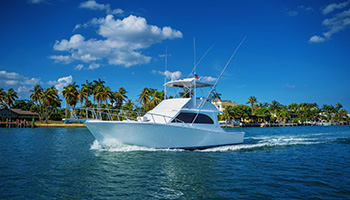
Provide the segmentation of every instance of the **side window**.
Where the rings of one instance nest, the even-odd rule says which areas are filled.
[[[181,122],[188,123],[192,123],[193,120],[195,116],[195,113],[180,113],[172,122],[172,123],[176,123],[180,122],[181,124]]]
[[[214,124],[213,120],[208,116],[203,114],[199,114],[197,118],[194,123],[209,124]]]
[[[182,123],[180,122],[188,123],[192,123],[196,115],[196,113],[181,113],[170,123]],[[203,114],[198,114],[198,115],[194,123],[207,124],[214,124],[213,120],[208,116]]]

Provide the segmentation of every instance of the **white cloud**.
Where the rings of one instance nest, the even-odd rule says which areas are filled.
[[[92,70],[96,69],[100,67],[100,65],[95,63],[93,63],[89,65],[88,69]]]
[[[92,38],[86,40],[84,36],[77,34],[73,35],[69,40],[63,39],[60,41],[56,41],[53,48],[57,51],[68,52],[70,55],[53,55],[49,57],[57,62],[68,64],[76,60],[88,63],[102,62],[105,60],[112,65],[121,65],[125,67],[141,64],[146,64],[150,62],[152,58],[141,53],[141,50],[148,48],[152,45],[160,42],[166,39],[182,38],[182,33],[167,26],[162,28],[148,24],[145,18],[130,15],[122,20],[118,19],[114,19],[114,15],[108,15],[104,18],[96,19],[97,18],[92,19],[89,25],[93,25],[98,27],[98,34],[104,38],[99,40]]]
[[[321,43],[326,41],[327,40],[323,37],[315,35],[316,36],[312,36],[309,40],[310,43]]]
[[[175,80],[180,78],[182,75],[183,74],[179,71],[171,72],[167,70],[165,72],[161,71],[152,70],[153,75],[154,74],[158,74],[157,73],[162,75],[171,80]]]
[[[349,5],[350,1],[349,0],[341,3],[336,4],[338,3],[333,3],[328,5],[323,9],[322,10],[322,14],[324,14],[325,15],[330,13],[337,9],[341,9],[347,7],[345,6]]]
[[[50,85],[54,85],[55,87],[59,92],[60,93],[62,92],[64,87],[72,83],[73,78],[70,74],[70,76],[60,78],[56,81],[49,81],[48,84]]]
[[[29,91],[33,86],[38,84],[42,84],[41,79],[39,78],[31,78],[23,76],[15,72],[0,71],[0,87],[5,88],[3,89],[10,88],[17,88],[16,92],[19,99],[28,99],[30,94]]]
[[[38,4],[46,2],[46,0],[28,0],[27,2],[31,4]]]
[[[199,79],[202,81],[209,82],[214,82],[218,79],[217,78],[209,76],[205,77]]]
[[[297,87],[295,85],[291,85],[287,84],[284,86],[290,89],[293,89]]]
[[[296,11],[289,11],[286,13],[290,16],[297,16],[298,14],[298,12]]]
[[[21,86],[17,89],[17,93],[18,99],[25,99],[29,98],[31,93],[28,91],[32,89],[26,86]]]
[[[94,10],[105,10],[107,14],[123,14],[124,11],[123,10],[118,8],[119,9],[111,9],[111,6],[108,4],[100,4],[93,0],[87,0],[89,1],[82,2],[79,7],[82,8]]]
[[[76,70],[80,71],[84,66],[85,65],[79,64],[75,67],[75,71]]]
[[[328,31],[322,33],[322,36],[316,35],[311,37],[309,40],[310,43],[320,43],[328,40],[331,39],[334,34],[339,32],[342,31],[350,26],[350,8],[346,10],[339,10],[339,12],[333,14],[333,16],[329,18],[324,19],[322,22],[322,26],[324,26],[327,30]],[[323,14],[327,14],[332,12],[337,9],[342,9],[348,6],[350,2],[350,1],[347,1],[342,3],[336,4],[331,4],[329,5],[324,9],[322,11]]]
[[[41,83],[40,78],[31,78],[25,77],[15,72],[0,71],[0,87],[10,87],[28,85],[35,85]]]

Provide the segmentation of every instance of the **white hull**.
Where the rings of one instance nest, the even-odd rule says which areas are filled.
[[[118,142],[133,145],[155,148],[169,148],[192,149],[197,149],[243,143],[244,132],[233,132],[202,130],[197,128],[193,128],[185,126],[181,126],[174,124],[146,123],[138,122],[107,121],[93,120],[89,120],[84,123],[90,131],[101,145],[105,147],[114,142]]]

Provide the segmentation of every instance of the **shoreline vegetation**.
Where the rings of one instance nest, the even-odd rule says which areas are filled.
[[[126,89],[121,87],[116,91],[112,91],[109,87],[105,85],[105,81],[100,79],[89,82],[87,79],[84,84],[78,85],[74,82],[64,87],[62,92],[63,98],[66,103],[66,107],[62,109],[61,104],[60,92],[54,86],[47,88],[43,88],[39,85],[35,85],[33,89],[29,90],[30,94],[30,100],[22,99],[18,99],[17,94],[12,87],[7,91],[0,87],[0,106],[1,128],[5,122],[9,126],[16,127],[81,127],[83,124],[65,124],[61,119],[70,117],[69,108],[75,109],[79,103],[81,108],[98,108],[134,111],[141,113],[145,113],[159,104],[164,98],[164,91],[146,87],[142,88],[137,100],[133,101],[128,98]],[[343,107],[339,102],[335,106],[331,105],[325,105],[319,106],[315,103],[293,103],[289,105],[285,105],[281,104],[275,100],[270,103],[264,102],[260,103],[255,96],[251,96],[245,104],[224,107],[223,114],[218,114],[218,119],[222,127],[252,127],[289,126],[322,125],[338,125],[349,124],[350,120],[350,114]],[[11,109],[12,108],[35,112],[38,116],[19,116],[3,115],[3,108]],[[211,100],[214,101],[221,99],[221,94],[213,91]],[[176,97],[183,96],[190,97],[191,93],[185,90],[180,92]],[[172,95],[166,98],[174,98]]]

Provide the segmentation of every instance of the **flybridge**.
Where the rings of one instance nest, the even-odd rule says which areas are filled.
[[[199,81],[198,79],[192,78],[187,78],[185,79],[177,80],[168,82],[163,85],[166,87],[183,88],[188,88],[186,89],[194,88],[211,87],[215,86],[213,85],[215,84],[211,84]]]

